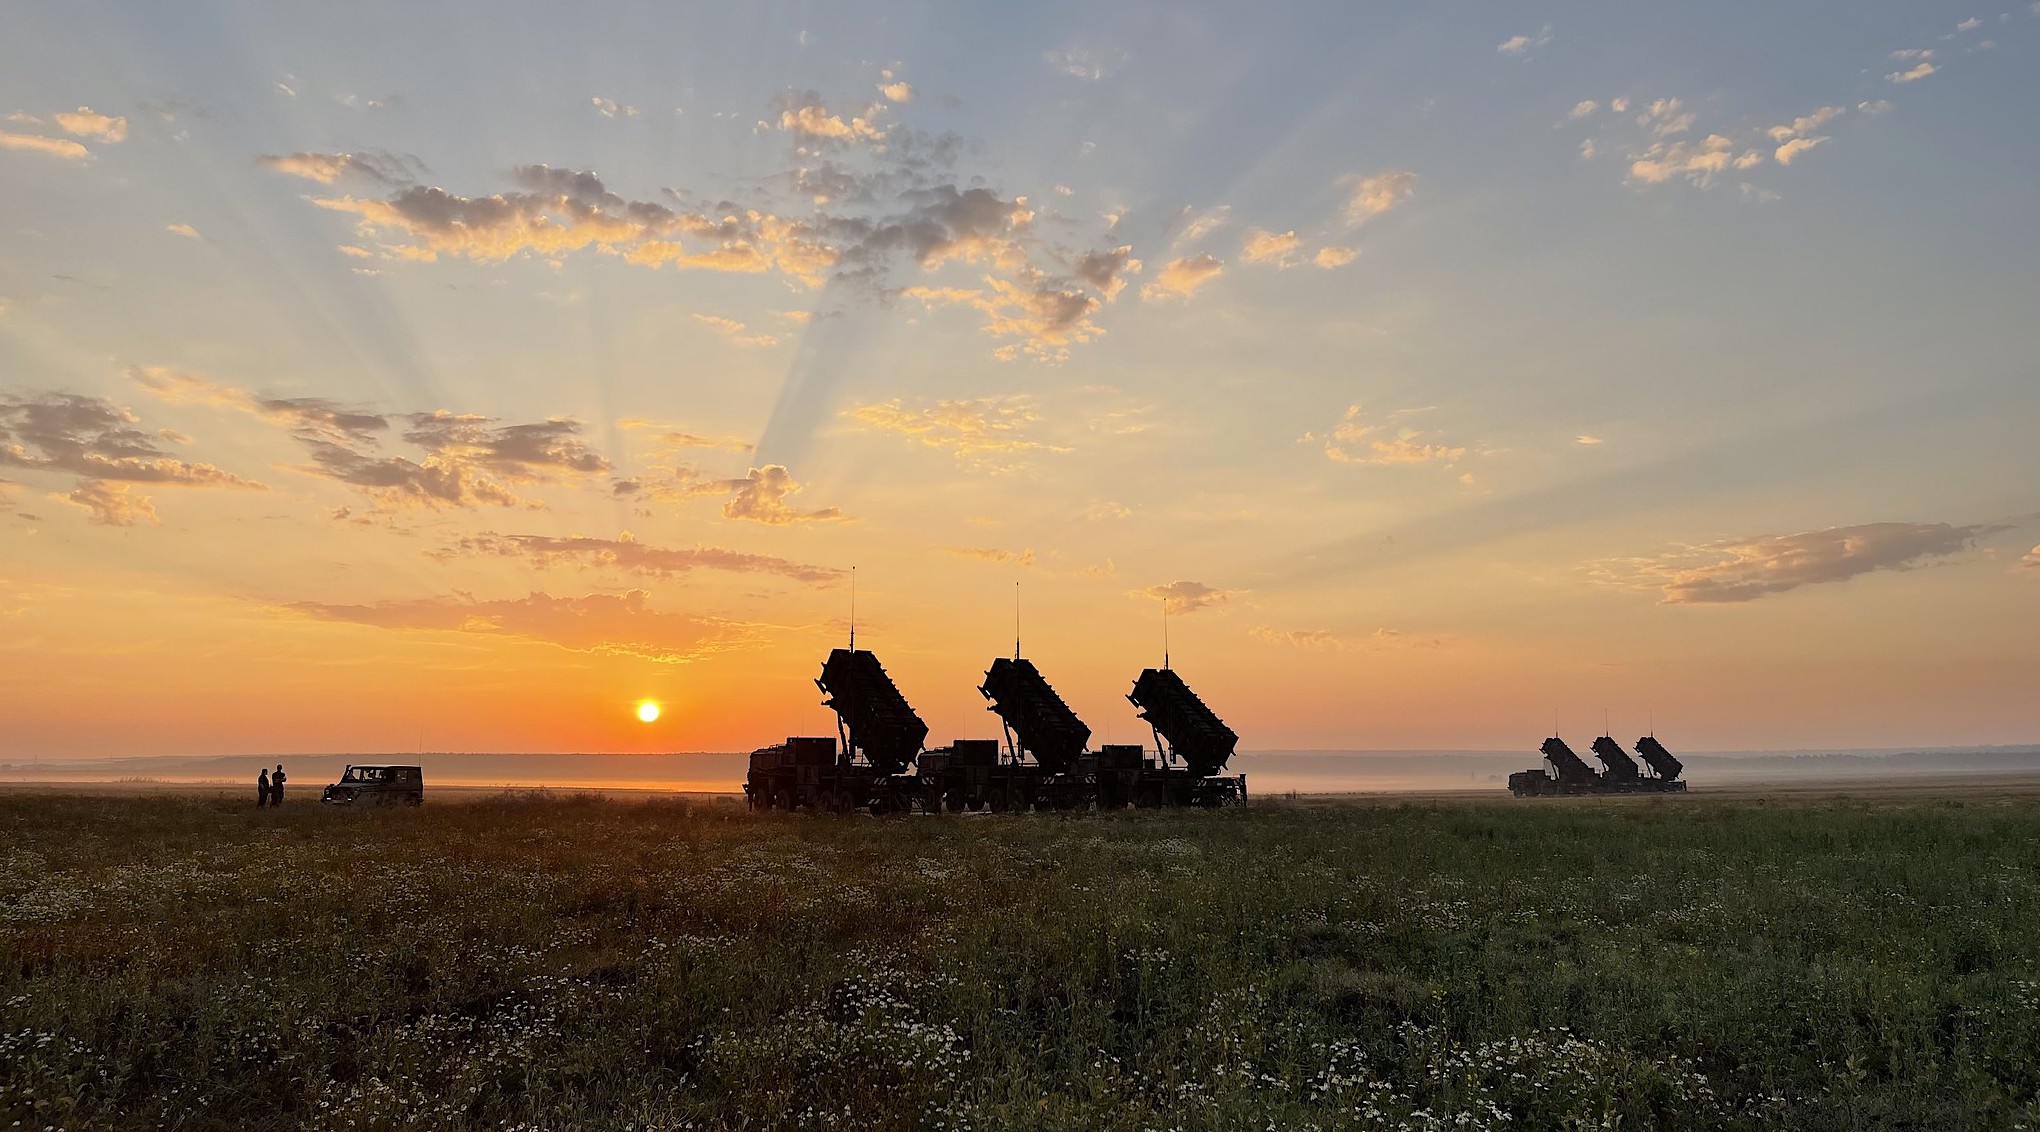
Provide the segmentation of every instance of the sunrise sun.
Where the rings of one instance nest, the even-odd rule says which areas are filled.
[[[636,715],[644,723],[653,723],[660,717],[661,707],[656,701],[646,700],[637,704]]]

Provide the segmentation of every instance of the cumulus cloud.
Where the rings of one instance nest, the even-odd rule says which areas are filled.
[[[813,510],[800,510],[787,505],[786,500],[803,489],[783,465],[772,464],[761,468],[752,468],[744,478],[724,482],[732,494],[722,507],[724,517],[775,525],[840,519],[844,516],[838,507],[830,507]]]
[[[1700,141],[1659,141],[1632,159],[1629,168],[1630,180],[1643,184],[1660,184],[1676,179],[1683,179],[1699,187],[1708,187],[1729,169],[1749,169],[1763,160],[1762,153],[1747,149],[1738,154],[1732,140],[1722,134],[1710,134]]]
[[[1745,602],[1811,585],[1838,582],[1879,570],[1905,570],[1964,551],[1979,537],[2001,529],[1989,526],[1887,522],[1840,527],[1788,535],[1732,540],[1679,549],[1656,556],[1601,564],[1595,573],[1604,580],[1648,586],[1662,591],[1662,604],[1716,604]]]
[[[52,138],[0,130],[0,149],[8,149],[35,153],[72,160],[87,160],[92,155],[82,144],[66,139]]]
[[[119,143],[127,137],[128,123],[125,117],[102,115],[85,106],[80,106],[75,111],[57,112],[51,116],[64,131],[74,136],[91,138],[106,143]]]
[[[814,141],[829,142],[882,142],[888,131],[876,121],[883,108],[876,105],[869,106],[860,114],[845,115],[829,111],[818,91],[785,91],[779,102],[778,128]]]
[[[1329,270],[1345,266],[1353,262],[1358,256],[1358,250],[1351,247],[1332,245],[1320,249],[1313,257],[1314,264],[1319,268]]]
[[[1146,300],[1176,300],[1187,299],[1200,287],[1223,272],[1223,263],[1207,253],[1174,259],[1160,268],[1153,282],[1141,287],[1141,297]]]
[[[1774,158],[1780,165],[1789,165],[1800,154],[1831,139],[1823,135],[1810,138],[1794,138],[1779,146],[1774,153]]]
[[[1129,596],[1162,601],[1167,612],[1175,614],[1186,614],[1227,602],[1244,591],[1219,589],[1196,581],[1181,580],[1129,592]]]
[[[711,616],[653,611],[646,590],[631,590],[624,594],[558,598],[539,591],[518,599],[482,600],[465,593],[358,605],[300,602],[283,608],[305,617],[399,631],[441,632],[504,637],[540,642],[575,652],[631,656],[662,663],[683,663],[760,641],[758,627]]]
[[[888,69],[881,72],[881,80],[877,85],[878,92],[889,101],[896,103],[908,103],[914,98],[914,89],[909,83],[898,77],[893,70]]]
[[[202,236],[195,227],[186,223],[173,223],[165,226],[165,231],[173,234],[192,239],[198,239]]]
[[[111,484],[97,478],[79,481],[75,490],[67,494],[52,494],[51,498],[76,506],[87,511],[92,522],[112,526],[132,526],[142,522],[160,526],[160,521],[150,498],[132,493],[131,484]]]
[[[1571,120],[1579,120],[1591,116],[1599,109],[1599,102],[1590,99],[1578,101],[1567,115]]]
[[[1448,465],[1465,457],[1467,448],[1434,442],[1429,433],[1409,427],[1395,427],[1367,422],[1361,405],[1351,405],[1323,441],[1323,450],[1327,458],[1338,463],[1384,465],[1438,462]],[[1315,434],[1305,434],[1304,441],[1320,440]]]
[[[640,418],[620,418],[615,424],[622,430],[650,432],[659,445],[671,448],[700,448],[739,452],[750,452],[755,446],[743,437],[731,436],[712,437],[688,432],[676,427]]]
[[[1377,215],[1390,211],[1412,195],[1417,178],[1415,173],[1405,170],[1393,170],[1371,175],[1349,174],[1339,182],[1348,192],[1344,215],[1348,224],[1358,225]]]
[[[617,570],[624,573],[663,578],[683,575],[698,569],[780,576],[803,582],[818,584],[833,582],[846,575],[843,570],[791,561],[783,558],[738,552],[719,547],[666,548],[641,543],[627,530],[614,539],[577,536],[505,535],[488,532],[460,539],[432,555],[437,558],[474,557],[518,558],[541,570],[563,565]]]
[[[1582,446],[1597,446],[1603,443],[1602,438],[1591,435],[1582,434],[1575,437],[1575,443]]]
[[[1859,102],[1856,108],[1861,113],[1871,115],[1886,113],[1892,109],[1893,104],[1887,100],[1880,99]]]
[[[1937,72],[1938,67],[1930,61],[1923,60],[1910,68],[1890,73],[1885,76],[1888,81],[1897,84],[1904,84],[1916,81]]]
[[[1300,243],[1298,236],[1294,230],[1278,233],[1256,228],[1249,231],[1242,249],[1241,258],[1248,263],[1270,263],[1283,268],[1293,265],[1293,257]]]
[[[612,119],[637,117],[640,112],[637,107],[599,96],[591,97],[591,105],[603,117]]]
[[[2022,557],[2018,565],[2019,569],[2040,573],[2040,546],[2035,546],[2032,550]],[[2036,9],[2036,14],[2040,14],[2040,9]]]
[[[1497,46],[1496,50],[1499,54],[1518,56],[1527,55],[1533,50],[1550,44],[1554,38],[1552,25],[1546,24],[1533,34],[1520,34],[1509,37]]]
[[[1015,396],[973,399],[942,400],[929,407],[910,408],[897,400],[855,406],[843,415],[867,429],[895,434],[919,445],[951,453],[961,464],[992,470],[1007,470],[1014,457],[1027,453],[1068,451],[1031,438],[1028,433],[1041,419],[1029,399]]]

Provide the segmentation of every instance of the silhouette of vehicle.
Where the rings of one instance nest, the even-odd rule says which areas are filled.
[[[354,764],[347,767],[339,782],[326,786],[322,794],[322,803],[334,805],[421,805],[423,798],[422,770],[419,766]]]
[[[1546,766],[1513,773],[1508,779],[1509,790],[1518,797],[1624,793],[1684,793],[1688,784],[1681,778],[1683,766],[1653,735],[1639,739],[1635,748],[1648,766],[1648,774],[1609,735],[1598,736],[1591,748],[1605,768],[1597,772],[1557,736],[1546,739],[1539,750],[1545,757]]]

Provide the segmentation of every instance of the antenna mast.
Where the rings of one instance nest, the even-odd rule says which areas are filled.
[[[1015,581],[1015,643],[1014,658],[1017,662],[1021,657],[1021,635],[1020,620],[1021,616],[1020,601],[1020,592],[1021,582]]]
[[[1162,621],[1164,633],[1164,670],[1168,670],[1169,666],[1168,609],[1168,600],[1165,596],[1161,601]]]
[[[855,653],[856,601],[856,566],[851,567],[849,644],[850,652]]]

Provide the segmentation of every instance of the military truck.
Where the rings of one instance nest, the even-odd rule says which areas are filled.
[[[1235,751],[1239,738],[1164,661],[1164,668],[1143,670],[1127,698],[1153,730],[1159,758],[1146,760],[1132,783],[1132,804],[1142,807],[1179,806],[1217,807],[1246,804],[1246,776],[1220,774]]]
[[[1650,770],[1647,774],[1608,734],[1597,738],[1590,748],[1605,768],[1597,772],[1556,735],[1544,741],[1539,752],[1545,756],[1545,766],[1513,773],[1508,777],[1509,790],[1518,797],[1623,793],[1673,793],[1686,791],[1687,785],[1681,776],[1683,765],[1651,735],[1638,740],[1635,748]]]
[[[423,798],[422,768],[412,765],[349,764],[338,782],[324,787],[321,800],[323,804],[340,805],[421,805]]]

